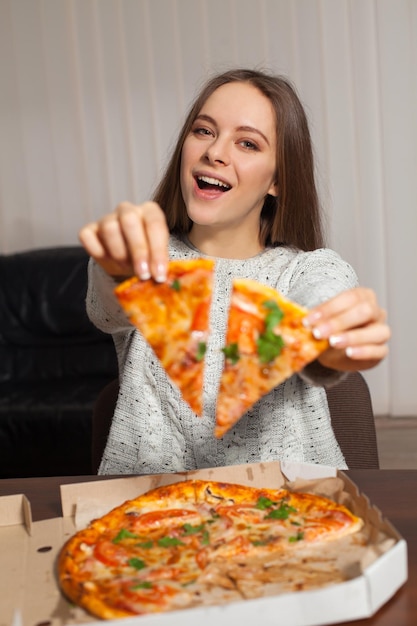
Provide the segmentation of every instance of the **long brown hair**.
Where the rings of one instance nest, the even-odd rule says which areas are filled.
[[[291,245],[305,251],[312,250],[323,246],[323,237],[320,208],[314,175],[314,164],[312,144],[305,112],[292,84],[285,77],[269,75],[255,70],[237,69],[225,72],[214,77],[203,88],[191,107],[189,111],[170,160],[154,195],[154,200],[159,203],[165,213],[170,232],[179,235],[187,234],[191,230],[192,223],[188,216],[181,191],[180,180],[181,155],[184,142],[191,131],[192,125],[207,100],[216,89],[225,84],[233,82],[247,82],[254,86],[269,99],[274,109],[276,120],[276,161],[277,167],[276,178],[278,197],[267,196],[261,213],[259,239],[262,246]]]

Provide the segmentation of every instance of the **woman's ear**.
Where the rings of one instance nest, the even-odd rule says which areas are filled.
[[[278,185],[277,183],[273,183],[269,189],[268,192],[269,195],[276,197],[278,196]]]

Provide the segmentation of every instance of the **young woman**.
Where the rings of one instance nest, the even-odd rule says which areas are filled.
[[[325,464],[345,469],[346,464],[332,430],[324,386],[338,381],[346,371],[370,368],[386,356],[389,329],[373,291],[358,286],[355,272],[334,251],[324,248],[315,182],[311,141],[305,114],[296,93],[286,79],[250,70],[235,70],[217,76],[206,85],[189,112],[169,164],[152,202],[136,206],[125,201],[114,212],[80,230],[80,240],[91,256],[87,305],[90,317],[99,328],[113,335],[119,360],[120,392],[108,441],[99,471],[108,474],[165,472],[279,459]],[[248,277],[275,288],[286,296],[311,310],[306,319],[316,337],[329,338],[331,347],[313,363],[265,396],[219,441],[213,435],[216,397],[222,363],[222,352],[231,282],[234,277]],[[116,282],[134,273],[143,279],[165,280],[168,259],[190,258],[208,256],[216,260],[211,326],[212,330],[205,361],[204,416],[199,419],[181,399],[179,392],[170,382],[143,338],[129,323],[112,295]]]

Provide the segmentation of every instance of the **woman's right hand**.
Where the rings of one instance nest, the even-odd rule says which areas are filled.
[[[152,277],[159,282],[163,282],[166,278],[168,259],[168,245],[169,233],[164,213],[156,202],[149,202],[139,205],[124,202],[117,206],[116,210],[97,221],[86,225],[79,231],[79,239],[90,256],[111,276],[128,277],[134,274],[144,280]]]

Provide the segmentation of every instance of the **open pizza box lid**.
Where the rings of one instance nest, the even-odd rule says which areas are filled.
[[[0,581],[2,592],[0,607],[0,626],[32,626],[43,624],[50,626],[73,624],[103,624],[66,600],[58,588],[55,569],[57,556],[64,542],[92,519],[102,515],[121,503],[155,487],[192,478],[240,483],[254,487],[277,488],[288,482],[299,489],[333,496],[335,491],[353,511],[364,519],[369,532],[371,558],[365,560],[356,575],[347,581],[308,591],[300,591],[219,605],[111,621],[109,623],[127,626],[185,626],[206,625],[227,626],[237,623],[241,626],[252,626],[255,622],[273,626],[280,622],[279,616],[285,616],[285,626],[322,626],[371,616],[396,592],[407,579],[407,550],[405,542],[394,528],[343,473],[323,466],[272,462],[266,463],[201,470],[188,473],[119,478],[66,485],[61,485],[62,517],[32,523],[30,502],[22,495],[0,497]]]

